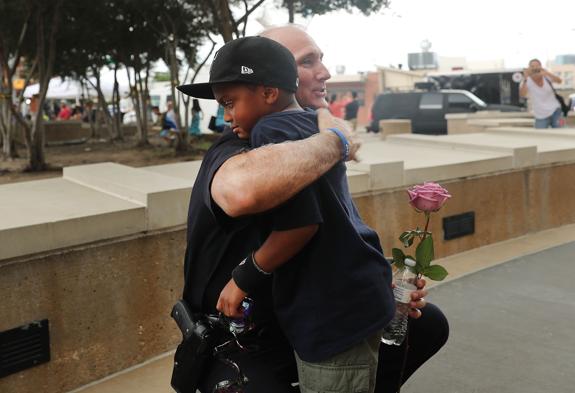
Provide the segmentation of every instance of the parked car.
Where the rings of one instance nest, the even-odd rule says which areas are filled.
[[[398,93],[385,93],[378,96],[372,108],[372,122],[368,130],[379,132],[379,121],[385,119],[411,119],[412,133],[429,134],[447,134],[447,127],[446,114],[455,113],[468,113],[486,110],[509,112],[515,112],[524,111],[521,107],[509,105],[499,105],[487,104],[469,91],[463,90],[441,90],[437,91],[402,92]]]

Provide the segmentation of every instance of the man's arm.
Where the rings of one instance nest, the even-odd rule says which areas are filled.
[[[562,83],[562,79],[561,78],[546,70],[543,70],[544,76],[548,78],[551,82],[559,84]]]
[[[270,145],[239,154],[227,160],[218,170],[214,176],[211,187],[211,195],[219,207],[230,217],[235,217],[263,212],[282,204],[326,172],[342,158],[342,144],[338,136],[327,129],[334,126],[344,132],[350,144],[350,159],[354,159],[360,143],[347,124],[340,119],[332,117],[326,109],[318,110],[319,134],[303,140]]]
[[[524,97],[524,98],[528,96],[528,92],[527,81],[530,75],[529,69],[525,69],[523,72],[523,79],[521,82],[519,92],[520,97]]]
[[[267,273],[271,273],[284,264],[301,251],[306,244],[310,241],[317,231],[319,226],[314,224],[285,231],[273,231],[263,244],[254,254],[254,261],[260,269]],[[217,302],[216,309],[229,317],[239,318],[243,315],[239,307],[241,302],[249,293],[241,289],[232,277],[223,289]]]

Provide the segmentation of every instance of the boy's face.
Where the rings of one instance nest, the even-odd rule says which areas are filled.
[[[212,88],[215,98],[224,108],[224,120],[231,123],[231,127],[234,133],[241,139],[248,139],[252,128],[257,122],[262,117],[269,113],[269,108],[266,103],[263,86],[249,86],[241,84],[222,84],[213,86]]]

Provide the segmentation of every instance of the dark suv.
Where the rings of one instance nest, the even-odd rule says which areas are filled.
[[[423,134],[447,134],[447,122],[444,115],[451,113],[468,113],[483,110],[490,110],[507,112],[516,111],[523,111],[520,107],[508,105],[489,105],[467,90],[442,90],[438,91],[411,92],[399,93],[386,93],[378,96],[372,108],[372,122],[368,130],[379,132],[379,121],[385,119],[411,119],[412,132]]]

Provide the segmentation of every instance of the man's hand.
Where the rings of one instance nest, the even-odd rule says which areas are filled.
[[[428,293],[426,289],[424,289],[426,282],[424,279],[419,279],[416,283],[418,290],[411,292],[411,298],[409,316],[414,319],[421,317],[422,313],[420,309],[424,308],[426,304],[425,297]]]
[[[247,293],[240,289],[236,284],[232,278],[226,285],[223,289],[217,302],[216,309],[221,312],[228,317],[235,318],[242,318],[244,314],[240,310],[240,306],[242,301],[247,295]]]
[[[356,133],[352,131],[347,122],[339,118],[332,116],[328,110],[323,108],[317,110],[318,118],[318,124],[320,132],[324,132],[333,133],[327,129],[330,128],[337,128],[344,134],[349,143],[349,155],[348,160],[358,160],[356,154],[361,146],[361,142]]]

